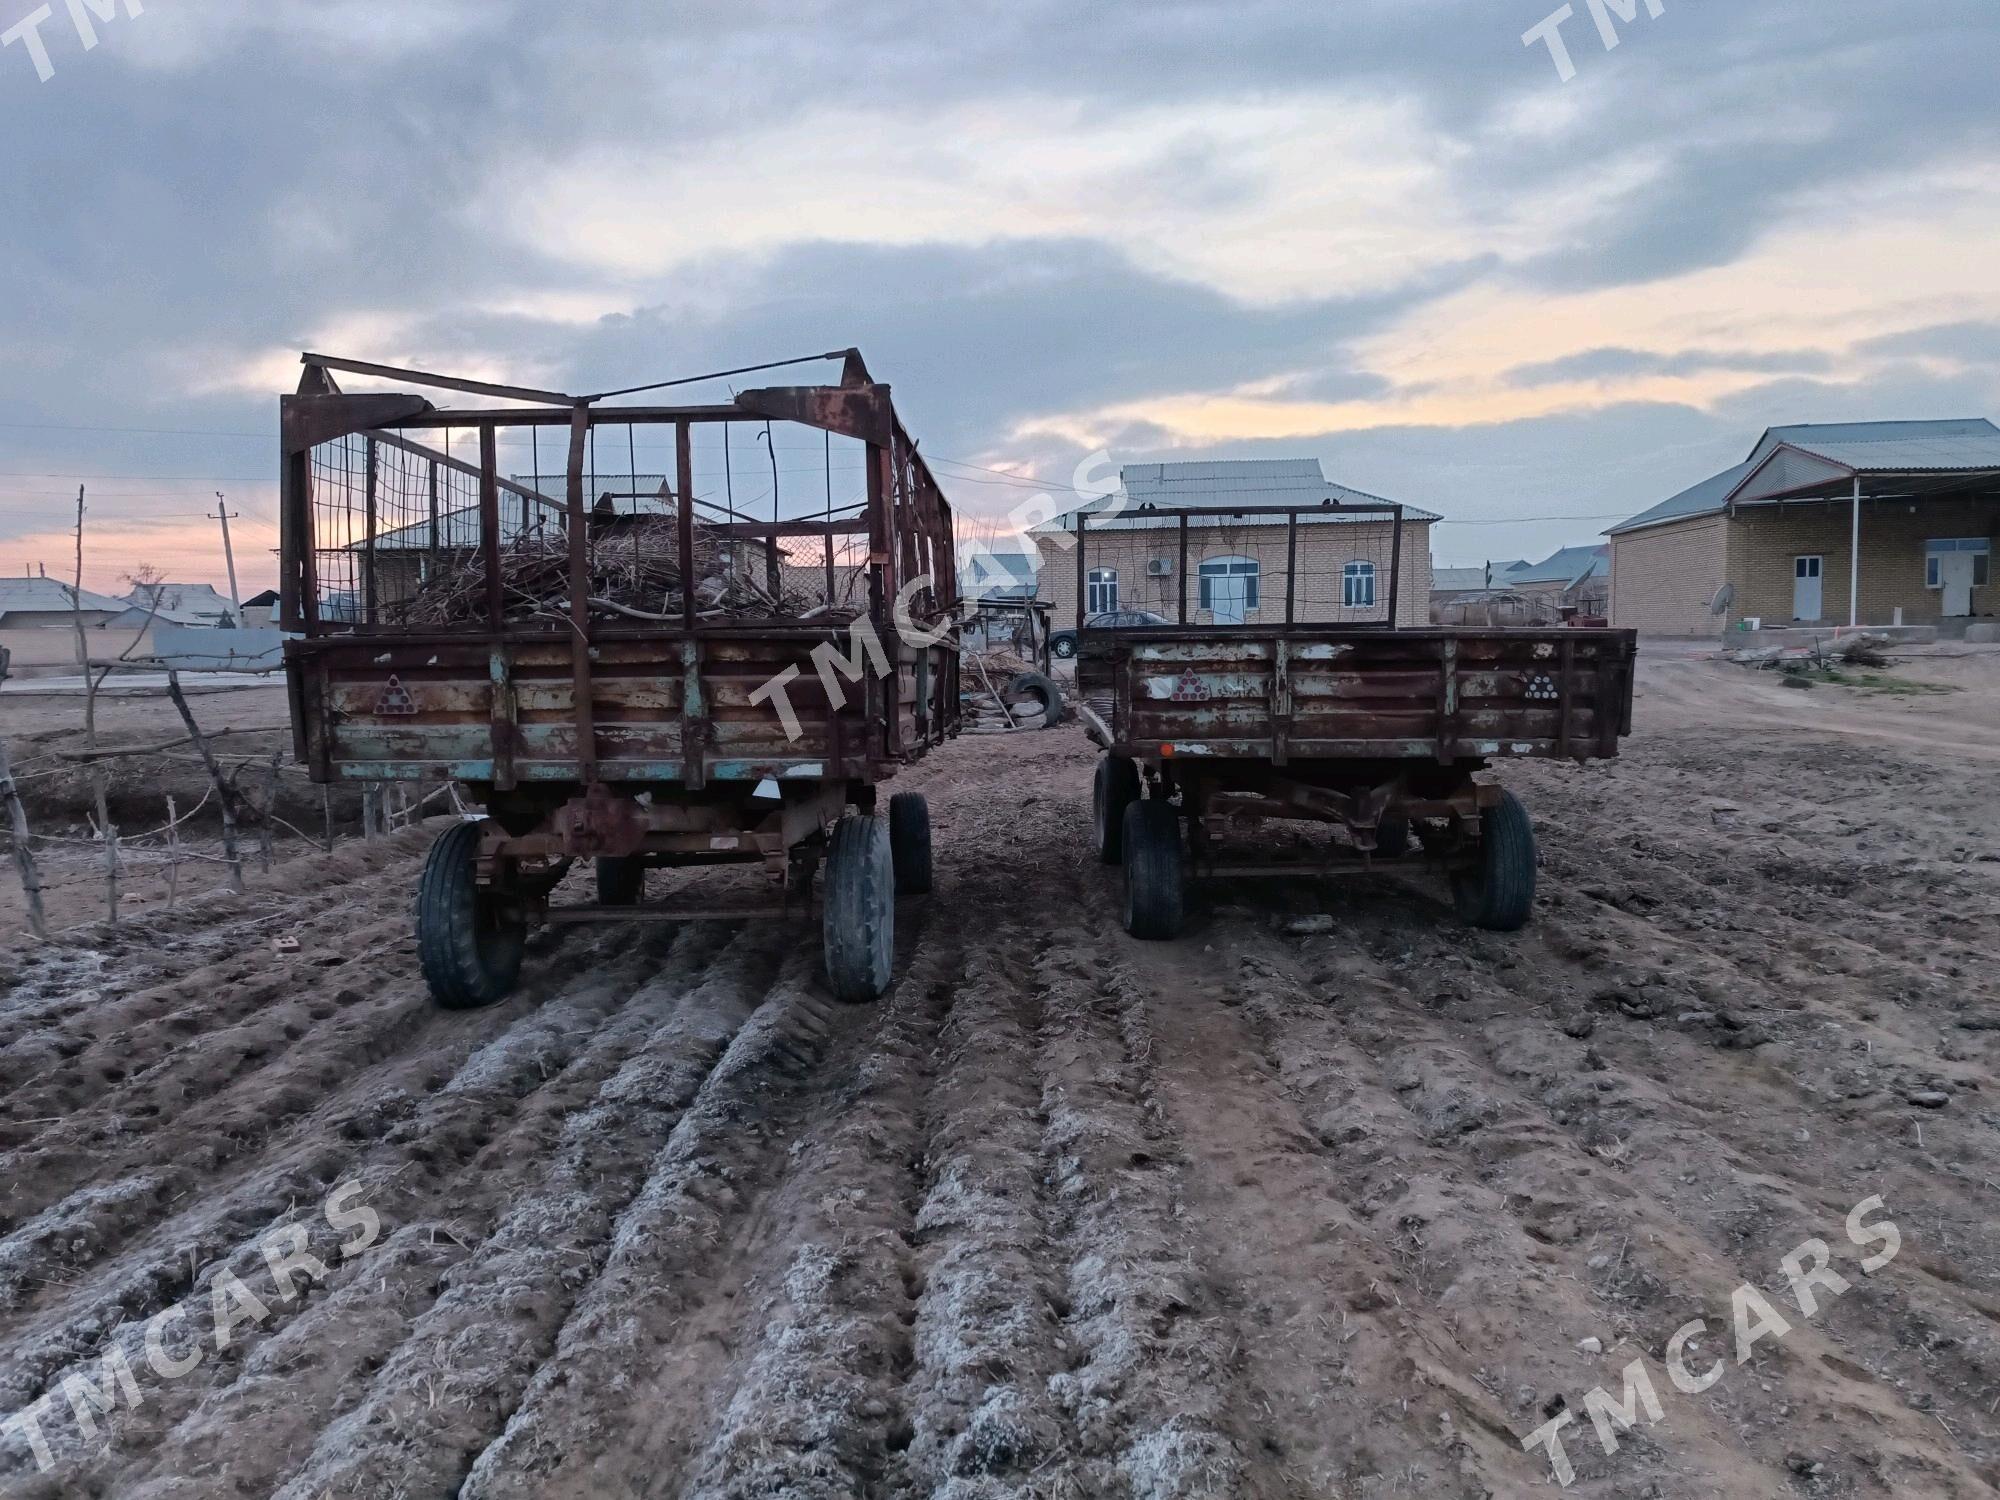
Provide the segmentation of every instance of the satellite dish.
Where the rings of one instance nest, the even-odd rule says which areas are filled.
[[[1736,601],[1736,590],[1733,583],[1728,583],[1716,592],[1710,606],[1712,615],[1720,617],[1727,614]]]

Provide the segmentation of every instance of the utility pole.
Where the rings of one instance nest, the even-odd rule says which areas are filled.
[[[242,626],[242,610],[228,522],[233,518],[227,510],[225,498],[221,492],[217,492],[218,506],[217,516],[220,521],[230,589],[230,598],[235,614],[235,624]]]

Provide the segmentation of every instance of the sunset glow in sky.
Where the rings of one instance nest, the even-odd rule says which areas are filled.
[[[1886,8],[1866,0],[1669,0],[1607,53],[1579,3],[1570,83],[1521,35],[1547,15],[1547,0],[1355,0],[1348,4],[1042,3],[664,6],[653,0],[150,0],[84,48],[57,7],[45,83],[21,45],[0,50],[9,287],[0,326],[0,574],[68,572],[76,486],[89,487],[91,586],[112,592],[144,565],[178,580],[223,582],[215,492],[229,496],[246,593],[275,582],[276,395],[294,385],[300,348],[582,391],[858,344],[933,454],[962,513],[998,517],[1021,495],[970,465],[1062,478],[1095,449],[1126,463],[1190,457],[1317,456],[1341,482],[1441,512],[1441,563],[1551,552],[1738,460],[1776,422],[2000,415],[2000,134],[1991,81],[2000,17],[1991,0]],[[0,0],[0,31],[28,12],[28,0]]]

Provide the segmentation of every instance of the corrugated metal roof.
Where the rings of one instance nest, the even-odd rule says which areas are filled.
[[[1143,506],[1163,511],[1231,505],[1276,506],[1330,501],[1350,505],[1387,505],[1395,502],[1327,480],[1318,459],[1219,460],[1125,466],[1121,471],[1121,495],[1093,501],[1033,529],[1043,535],[1073,529],[1071,518],[1079,512],[1096,515],[1118,503],[1123,513],[1120,519],[1104,523],[1103,529],[1140,529],[1169,524],[1164,517],[1132,514]],[[1198,524],[1284,524],[1284,517],[1201,518]],[[1379,518],[1334,514],[1300,517],[1302,524],[1348,523]],[[1403,507],[1406,521],[1435,522],[1441,517],[1413,506]]]
[[[1607,534],[1612,535],[1669,521],[1720,511],[1726,499],[1751,473],[1756,464],[1747,462],[1709,478],[1652,508],[1609,530]]]
[[[207,621],[224,614],[234,615],[235,606],[211,584],[162,583],[137,585],[125,598],[128,603],[144,611],[158,601],[158,614],[163,618],[188,622]]]
[[[1486,567],[1441,568],[1434,566],[1432,570],[1432,593],[1481,591],[1489,587]]]
[[[0,617],[13,612],[31,613],[74,612],[78,593],[68,584],[52,578],[31,576],[19,578],[0,578]],[[81,590],[81,607],[84,611],[114,615],[124,614],[131,606],[125,601],[86,590]]]
[[[1987,418],[1959,419],[1822,424],[1796,424],[1768,429],[1750,455],[1750,463],[1759,463],[1781,444],[1832,457],[1832,449],[1865,445],[1883,463],[1895,470],[1906,466],[1901,459],[1886,459],[1883,446],[1944,444],[1938,455],[1949,455],[1955,446],[1968,440],[1989,455],[2000,449],[2000,430]],[[1947,462],[1936,466],[1950,469],[1961,465]],[[1986,467],[1986,460],[1971,467]],[[1914,453],[1924,451],[1921,447],[1907,451]]]
[[[1591,576],[1603,576],[1609,572],[1608,549],[1601,545],[1566,547],[1540,563],[1508,575],[1505,581],[1508,586],[1559,581],[1567,586]]]
[[[2000,428],[1986,418],[1793,425],[1769,429],[1760,439],[1748,461],[1705,480],[1606,532],[1612,535],[1691,516],[1718,512],[1758,469],[1789,448],[1856,475],[1879,475],[2000,471]],[[1797,479],[1803,483],[1814,482],[1809,466],[1801,465]],[[1789,480],[1775,488],[1790,489]]]

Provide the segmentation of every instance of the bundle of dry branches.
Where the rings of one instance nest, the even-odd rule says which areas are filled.
[[[684,589],[677,522],[670,518],[621,519],[613,525],[592,524],[589,549],[589,602],[593,614],[602,618],[678,623],[683,619]],[[767,543],[720,536],[714,527],[696,522],[693,583],[697,619],[795,619],[839,623],[860,612],[849,598],[831,600],[784,585],[782,569],[771,569]],[[556,534],[508,541],[498,550],[507,621],[569,617],[570,579],[567,539]],[[486,582],[483,558],[476,552],[456,551],[443,555],[402,609],[410,627],[485,622]],[[771,587],[774,570],[780,576],[776,590]]]

